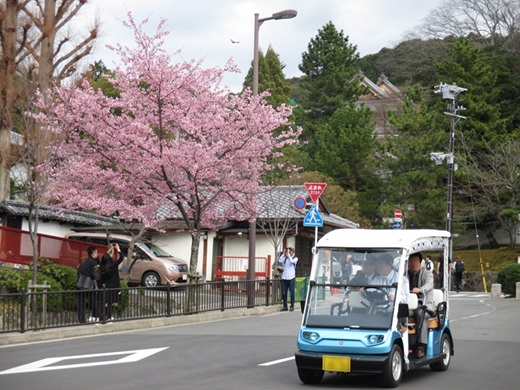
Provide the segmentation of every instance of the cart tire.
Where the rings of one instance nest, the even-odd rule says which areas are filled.
[[[383,372],[380,377],[381,383],[384,387],[390,388],[394,388],[398,386],[401,382],[404,370],[404,362],[402,349],[398,344],[394,344],[390,353],[389,358],[387,362]]]
[[[441,353],[446,355],[441,361],[430,364],[430,368],[434,371],[446,371],[450,365],[451,357],[451,339],[447,334],[443,334],[441,341]]]

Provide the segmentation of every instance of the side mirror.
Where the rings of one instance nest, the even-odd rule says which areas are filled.
[[[398,315],[397,313],[398,318],[407,318],[409,315],[409,309],[408,304],[404,303],[400,303],[398,307]]]

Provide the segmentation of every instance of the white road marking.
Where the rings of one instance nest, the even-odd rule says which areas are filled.
[[[262,366],[267,367],[265,366],[270,366],[282,363],[293,360],[296,358],[293,356],[291,357],[285,358],[273,361],[267,362],[266,363],[258,364],[258,366]]]
[[[482,313],[473,315],[466,317],[461,318],[464,319],[462,320],[469,319],[479,317],[485,315],[490,314],[490,312],[484,312],[486,313]]]
[[[21,373],[56,370],[73,368],[86,367],[136,362],[162,351],[169,347],[164,348],[146,349],[142,350],[126,351],[104,353],[85,355],[81,355],[60,357],[48,358],[0,372],[0,375]],[[127,355],[119,359],[107,361],[98,361],[85,363],[69,364],[50,366],[51,365],[63,361],[102,357],[111,356],[119,356],[122,355]]]

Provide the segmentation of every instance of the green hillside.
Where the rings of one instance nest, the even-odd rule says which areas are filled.
[[[501,248],[497,249],[482,249],[481,252],[484,271],[497,272],[506,265],[516,263],[518,258],[520,255],[520,248],[515,249],[507,248]],[[480,272],[480,259],[478,250],[454,250],[453,257],[459,255],[464,262],[466,271],[471,271]],[[486,267],[486,263],[489,263],[489,268]]]

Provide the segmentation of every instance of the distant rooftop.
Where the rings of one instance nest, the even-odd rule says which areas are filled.
[[[74,211],[56,207],[46,206],[40,206],[39,216],[40,220],[53,221],[82,225],[95,226],[108,226],[118,222],[117,219],[98,215],[93,213],[81,211]],[[23,201],[9,200],[5,200],[0,203],[0,213],[11,216],[20,217],[28,217],[29,213],[28,203]]]

